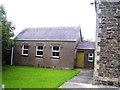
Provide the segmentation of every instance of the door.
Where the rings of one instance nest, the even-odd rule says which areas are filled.
[[[76,67],[83,68],[84,68],[84,52],[77,52],[77,58],[76,63]]]

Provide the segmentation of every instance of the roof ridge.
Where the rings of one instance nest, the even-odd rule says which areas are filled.
[[[44,29],[43,30],[51,29],[55,29],[59,30],[64,29],[80,29],[81,31],[81,27],[79,26],[64,26],[66,27],[62,26],[60,27],[30,27],[23,29],[25,30],[38,29],[42,29],[40,30]]]

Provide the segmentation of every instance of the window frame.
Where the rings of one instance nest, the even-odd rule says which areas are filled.
[[[44,45],[37,45],[36,48],[36,56],[41,57],[43,57],[44,53],[44,49]],[[43,53],[43,55],[37,55],[37,51],[42,51]],[[43,49],[38,49],[38,46],[42,46],[43,48]]]
[[[88,62],[93,62],[94,60],[94,54],[92,53],[88,53],[88,57]],[[89,59],[90,58],[92,58],[92,60]],[[92,54],[92,56],[89,55]]]
[[[27,56],[28,56],[29,52],[29,45],[25,45],[28,46],[28,49],[23,48],[26,46],[24,45],[22,45],[22,55]],[[28,54],[24,54],[24,50],[28,50]]]
[[[52,47],[52,58],[60,58],[60,46],[55,45],[53,46]],[[53,56],[53,52],[58,52],[59,54],[59,56]],[[59,50],[53,50],[53,47],[59,47]]]

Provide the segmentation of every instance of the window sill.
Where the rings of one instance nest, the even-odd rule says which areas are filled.
[[[89,63],[93,63],[93,61],[88,60]]]
[[[20,56],[28,57],[28,55],[22,55]]]
[[[42,56],[36,56],[34,57],[43,58],[43,56]]]
[[[60,57],[50,57],[53,59],[60,59]]]

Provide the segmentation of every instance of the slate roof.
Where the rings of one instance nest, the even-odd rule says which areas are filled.
[[[27,28],[25,29],[17,35],[17,40],[55,40],[60,41],[58,40],[63,41],[76,41],[77,39],[83,37],[79,35],[81,35],[81,31],[80,27],[51,27],[49,28]]]
[[[77,45],[77,49],[95,49],[95,42],[81,42]]]

